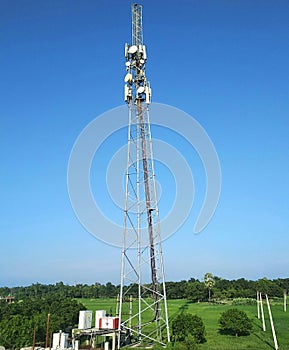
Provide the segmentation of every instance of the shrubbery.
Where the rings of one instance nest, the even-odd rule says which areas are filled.
[[[233,298],[232,305],[252,305],[256,304],[256,299],[250,298],[235,298],[234,300]]]
[[[236,309],[232,308],[234,309],[230,309],[225,312],[221,314],[221,316],[219,320],[220,328],[221,332],[237,336],[245,335],[249,335],[253,327],[252,326],[252,321],[248,318],[247,314],[243,311]]]
[[[186,341],[191,343],[193,339],[196,343],[201,343],[205,342],[205,328],[204,324],[202,320],[199,316],[186,313],[181,313],[173,320],[172,325],[172,330],[173,340],[176,342],[184,342]]]

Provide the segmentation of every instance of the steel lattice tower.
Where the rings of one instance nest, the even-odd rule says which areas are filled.
[[[155,177],[149,113],[149,106],[151,99],[151,89],[146,77],[145,66],[147,59],[146,48],[143,42],[142,15],[142,5],[132,4],[132,44],[125,46],[126,67],[127,73],[125,77],[125,100],[128,106],[129,115],[128,136],[128,148],[126,174],[126,194],[124,212],[124,228],[122,254],[121,283],[119,310],[120,321],[118,349],[124,345],[138,343],[149,343],[156,342],[164,346],[170,339],[163,264],[159,216]]]

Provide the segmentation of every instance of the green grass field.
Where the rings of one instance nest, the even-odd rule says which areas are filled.
[[[264,350],[275,349],[271,330],[268,312],[266,305],[264,303],[264,309],[267,332],[262,331],[262,323],[257,317],[257,309],[256,305],[222,305],[203,303],[191,303],[186,300],[169,300],[168,304],[170,323],[175,316],[183,311],[198,315],[202,318],[206,328],[206,343],[199,345],[200,350],[244,350],[248,349],[255,350]],[[249,336],[235,337],[236,336],[220,335],[218,328],[218,321],[221,313],[232,307],[237,308],[246,312],[253,322],[254,328],[252,332]],[[284,312],[282,303],[271,303],[271,309],[273,316],[275,328],[279,346],[279,350],[289,350],[289,311]],[[81,302],[90,310],[105,309],[108,313],[112,308],[112,313],[115,314],[116,301],[113,299],[77,299]]]

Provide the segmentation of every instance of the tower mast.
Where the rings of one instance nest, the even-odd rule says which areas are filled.
[[[142,5],[132,4],[132,45],[125,44],[126,67],[127,73],[125,77],[125,100],[128,106],[129,115],[128,136],[128,148],[126,174],[126,195],[124,213],[124,228],[122,254],[121,285],[120,296],[120,332],[118,348],[123,344],[132,344],[138,342],[147,343],[156,342],[164,346],[170,340],[163,264],[158,205],[155,178],[149,111],[149,105],[151,101],[151,89],[146,77],[145,66],[147,59],[146,48],[143,42],[142,11]],[[131,306],[131,295],[137,301],[135,305]]]

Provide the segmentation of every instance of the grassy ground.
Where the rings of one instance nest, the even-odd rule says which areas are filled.
[[[169,300],[168,304],[170,323],[176,315],[183,311],[198,315],[202,318],[206,328],[206,343],[200,345],[200,350],[244,350],[248,349],[255,350],[267,350],[274,349],[274,345],[267,308],[264,304],[265,317],[267,330],[265,333],[262,329],[262,323],[257,317],[257,309],[256,305],[239,305],[235,306],[229,305],[220,305],[204,303],[191,303],[186,300]],[[218,321],[221,313],[232,307],[235,307],[246,312],[248,316],[252,319],[254,327],[253,332],[248,336],[239,337],[224,335],[220,335],[218,328]],[[272,303],[271,308],[279,346],[279,350],[289,350],[289,310],[286,312],[283,311],[283,305],[280,303]],[[103,309],[109,312],[111,308],[113,313],[115,313],[116,300],[112,299],[79,299],[89,310]]]

